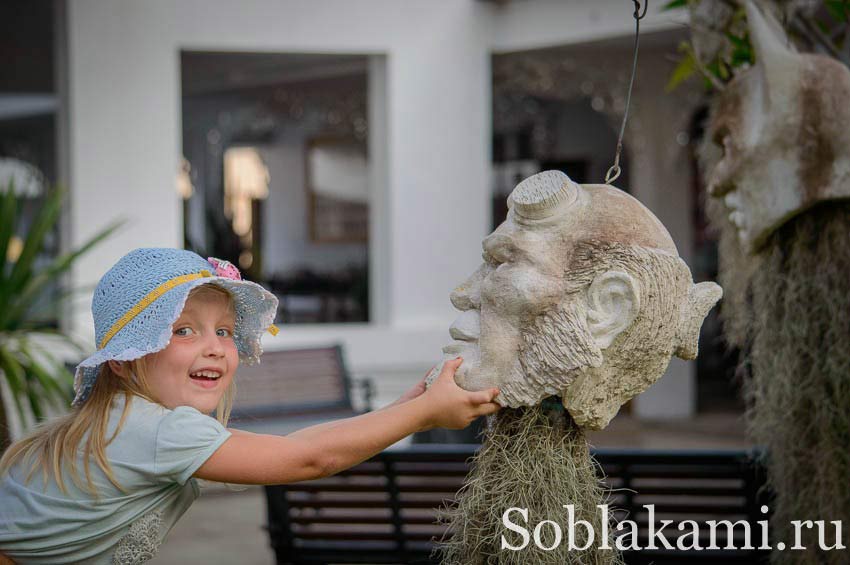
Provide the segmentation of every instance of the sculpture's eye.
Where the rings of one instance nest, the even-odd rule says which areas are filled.
[[[507,263],[512,261],[515,253],[515,247],[513,242],[509,237],[502,234],[493,234],[485,239],[482,245],[483,249],[482,257],[487,264],[495,268],[502,264]]]
[[[712,138],[713,143],[719,147],[720,147],[724,154],[726,153],[727,147],[731,141],[731,133],[727,126],[719,126],[714,132]]]
[[[482,252],[482,258],[485,263],[492,268],[496,268],[502,263],[495,258],[495,257],[486,250]]]

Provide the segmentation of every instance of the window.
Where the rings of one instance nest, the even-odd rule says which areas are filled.
[[[186,52],[181,55],[183,142],[184,165],[179,173],[178,189],[184,200],[185,245],[201,254],[231,260],[250,278],[272,290],[281,300],[277,323],[324,323],[365,322],[369,320],[369,242],[370,202],[367,107],[368,57],[353,55],[277,54]]]
[[[566,46],[496,55],[492,56],[493,85],[493,226],[500,224],[507,214],[507,197],[518,183],[529,176],[545,170],[560,170],[579,183],[601,183],[612,160],[617,141],[617,129],[624,103],[623,85],[616,81],[604,80],[607,67],[582,53],[580,47]],[[624,151],[621,161],[623,174],[615,185],[628,189],[628,152]]]

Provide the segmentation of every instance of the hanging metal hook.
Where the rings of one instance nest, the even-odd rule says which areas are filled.
[[[643,3],[643,11],[641,14],[641,5],[639,0],[632,0],[635,7],[633,15],[635,22],[635,34],[634,51],[632,72],[628,90],[623,119],[618,138],[615,155],[614,163],[607,172],[605,178],[605,183],[609,184],[615,181],[621,175],[621,168],[619,164],[622,150],[622,144],[629,113],[630,103],[637,68],[639,41],[640,32],[639,27],[640,20],[644,18],[647,12],[648,6],[648,0]]]
[[[639,0],[632,0],[635,7],[635,10],[633,16],[637,21],[644,18],[647,12],[648,6],[648,1],[644,4],[643,8],[643,12],[641,15],[640,11],[641,5]]]
[[[605,184],[611,184],[620,176],[621,172],[621,168],[618,163],[619,159],[619,154],[617,154],[615,158],[615,164],[610,167],[606,173],[605,180]]]

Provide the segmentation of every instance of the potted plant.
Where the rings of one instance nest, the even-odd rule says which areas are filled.
[[[62,360],[57,358],[54,347],[47,348],[44,342],[58,342],[80,351],[77,344],[49,321],[37,315],[36,306],[55,306],[65,300],[71,292],[60,287],[62,278],[80,256],[88,252],[118,228],[119,222],[111,224],[79,247],[53,258],[46,266],[38,267],[36,259],[43,253],[46,236],[54,230],[58,222],[65,191],[57,189],[48,192],[42,205],[25,234],[17,237],[16,232],[20,219],[21,199],[11,183],[4,188],[0,187],[0,379],[5,380],[5,386],[0,388],[0,454],[11,443],[10,422],[12,414],[7,413],[6,404],[12,405],[23,423],[29,419],[29,414],[37,420],[44,419],[48,405],[69,402],[72,397],[72,377]],[[46,291],[54,286],[59,289],[46,305],[44,302]],[[3,399],[4,392],[11,398]]]

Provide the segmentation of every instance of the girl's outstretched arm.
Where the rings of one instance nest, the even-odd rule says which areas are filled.
[[[385,406],[376,410],[384,410],[393,406],[407,402],[423,394],[427,389],[426,381],[427,377],[433,369],[433,366],[422,378],[420,381],[396,400]],[[348,421],[338,419],[311,426],[294,432],[287,436],[291,438],[306,439],[331,428],[336,427],[342,422]]]
[[[479,416],[496,412],[501,407],[493,401],[498,393],[497,389],[469,393],[454,383],[454,374],[461,362],[460,358],[445,363],[440,375],[426,392],[411,400],[376,411],[307,429],[288,436],[264,435],[232,430],[233,434],[195,473],[195,477],[214,481],[247,484],[278,484],[325,477],[358,464],[414,432],[439,427],[463,429]]]

